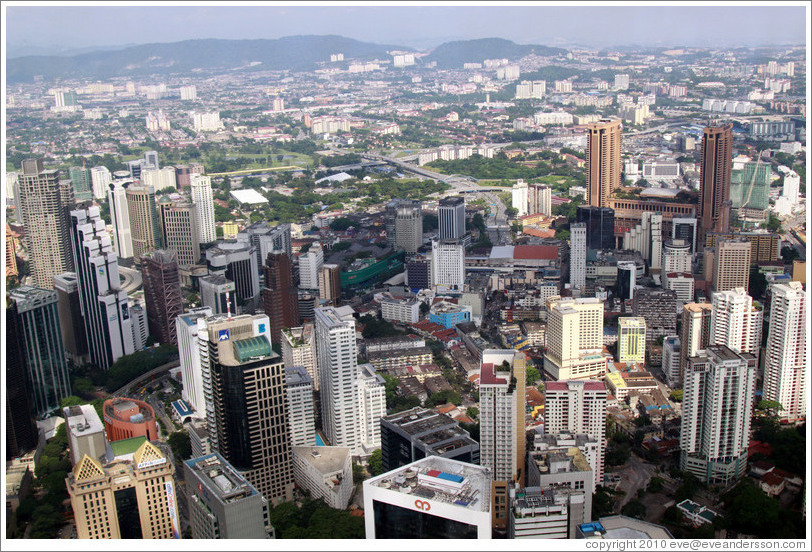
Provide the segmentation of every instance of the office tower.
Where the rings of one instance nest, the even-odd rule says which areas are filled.
[[[21,345],[33,397],[33,406],[37,416],[42,416],[59,407],[60,400],[71,394],[70,380],[59,322],[57,305],[58,297],[55,291],[25,285],[10,291],[10,297],[16,304],[18,341]]]
[[[188,165],[176,165],[175,168],[177,187],[178,191],[190,188],[191,184],[191,177],[192,171]]]
[[[299,487],[309,493],[310,497],[316,500],[322,499],[329,507],[342,510],[348,507],[354,488],[352,472],[353,467],[351,449],[347,447],[311,446],[292,446],[294,478]]]
[[[681,350],[681,342],[679,336],[666,336],[663,342],[663,348],[661,369],[669,387],[674,388],[681,388],[681,382],[680,360]]]
[[[234,282],[219,274],[212,274],[198,279],[202,305],[211,309],[213,314],[220,314],[231,312],[236,314],[239,310],[236,300]]]
[[[140,303],[131,301],[129,304],[129,311],[132,324],[131,325],[132,330],[131,332],[135,351],[143,350],[146,346],[149,335],[148,330],[148,323],[146,313],[144,309]]]
[[[641,363],[645,363],[646,325],[645,319],[641,317],[622,317],[618,319],[618,362],[623,363]]]
[[[606,373],[606,359],[602,356],[603,340],[603,320],[604,304],[596,298],[583,298],[577,299],[552,296],[547,301],[548,318],[546,335],[547,349],[544,358],[544,370],[556,380],[562,380],[601,377]]]
[[[7,300],[7,307],[5,312],[6,334],[5,380],[6,384],[5,394],[6,402],[6,458],[11,459],[22,455],[36,447],[38,440],[38,431],[34,421],[35,414],[32,407],[32,392],[31,385],[28,380],[24,346],[21,342],[20,328],[16,304],[12,300]]]
[[[198,321],[202,377],[205,394],[210,389],[211,400],[206,399],[213,409],[206,413],[213,449],[238,470],[273,505],[293,499],[293,484],[289,442],[284,368],[281,357],[271,350],[270,323],[265,315],[243,315],[231,317],[219,315]]]
[[[454,196],[440,199],[438,209],[439,239],[453,239],[462,238],[465,233],[465,199],[461,196]]]
[[[198,174],[192,174],[190,177],[190,194],[192,203],[196,205],[198,210],[199,237],[202,243],[210,243],[216,241],[216,234],[213,199],[210,177]],[[178,179],[180,189],[180,175]]]
[[[375,449],[380,448],[381,443],[380,426],[380,420],[386,413],[386,402],[385,381],[381,375],[376,373],[375,368],[370,364],[358,365],[358,378],[357,382],[358,394],[357,402],[359,426],[358,436],[361,447],[367,453],[371,453]]]
[[[474,464],[479,464],[479,443],[471,438],[469,433],[448,415],[420,407],[416,407],[408,410],[386,416],[381,419],[381,446],[383,471],[389,471],[423,458],[431,456],[437,456]]]
[[[324,262],[323,250],[320,243],[315,242],[307,252],[299,256],[299,288],[309,290],[319,290],[319,285],[318,278],[319,272]]]
[[[713,306],[709,303],[690,303],[683,306],[682,313],[680,341],[680,350],[679,371],[676,387],[682,387],[686,367],[689,358],[698,354],[700,350],[706,349],[708,345],[712,344],[711,337],[711,321]]]
[[[235,297],[231,300],[245,302],[254,300],[260,294],[259,279],[259,273],[254,248],[249,243],[236,240],[219,240],[216,245],[206,250],[206,256],[210,273],[223,276],[234,283],[235,291]]]
[[[634,297],[634,292],[636,284],[636,278],[637,268],[635,262],[617,262],[617,284],[616,293],[618,298],[622,300],[632,300]]]
[[[125,193],[129,217],[134,257],[138,262],[147,251],[161,247],[161,233],[154,188],[132,184],[126,188]]]
[[[291,446],[311,446],[316,444],[315,423],[315,414],[313,394],[313,382],[306,370],[303,366],[295,366],[291,368],[285,368],[286,396],[288,411],[288,424],[289,438]]]
[[[712,293],[712,307],[710,325],[711,329],[710,344],[715,345],[725,345],[735,352],[739,353],[744,352],[750,353],[757,357],[761,343],[761,338],[763,319],[763,308],[758,302],[754,302],[744,289],[740,288],[725,291]]]
[[[614,249],[616,242],[614,232],[614,210],[608,207],[578,206],[576,213],[577,223],[586,223],[587,233],[587,245],[588,249],[598,250],[603,249]]]
[[[570,225],[570,236],[571,242],[570,263],[569,267],[570,273],[570,284],[572,288],[581,288],[585,287],[587,242],[586,231],[586,225],[583,223],[575,223]]]
[[[150,169],[159,169],[159,157],[158,152],[154,151],[146,151],[144,154],[145,168]]]
[[[110,185],[112,181],[112,176],[110,170],[104,166],[98,166],[90,169],[91,182],[93,193],[93,199],[101,199],[106,197]]]
[[[126,161],[125,164],[129,173],[131,179],[136,180],[141,180],[141,176],[144,165],[144,159],[135,159],[137,160]]]
[[[660,269],[662,261],[662,215],[658,213],[647,212],[643,212],[641,223],[633,227],[623,235],[623,248],[640,252],[650,269]]]
[[[292,368],[298,366],[304,367],[312,381],[314,390],[319,392],[319,372],[316,362],[316,349],[314,327],[312,323],[306,323],[302,326],[283,329],[281,339],[281,348],[283,360],[286,369]]]
[[[79,294],[91,362],[102,370],[107,370],[118,358],[135,352],[127,294],[121,287],[117,258],[113,250],[110,238],[105,229],[105,224],[99,214],[99,207],[71,211],[70,231],[72,242],[73,261],[79,286]]]
[[[607,390],[604,383],[600,381],[568,380],[568,381],[547,382],[545,389],[545,409],[544,413],[545,433],[552,435],[566,433],[587,435],[598,443],[595,465],[591,466],[594,473],[596,486],[603,484],[604,457]]]
[[[22,170],[17,181],[14,195],[19,218],[25,228],[24,243],[30,259],[30,273],[33,278],[33,285],[50,290],[53,286],[53,276],[73,269],[69,235],[69,210],[74,203],[73,189],[69,180],[59,180],[58,170],[45,170],[41,159],[27,159],[22,162]]]
[[[711,232],[725,232],[729,231],[730,205],[730,188],[732,164],[732,150],[733,146],[732,123],[721,127],[706,127],[703,132],[701,151],[700,174],[700,195],[697,216],[702,242],[706,233]]]
[[[357,364],[357,349],[355,335],[355,321],[350,317],[343,320],[334,307],[315,308],[315,326],[317,361],[320,382],[322,426],[330,445],[337,446],[345,446],[357,450],[360,446],[358,411],[357,383],[359,372]]]
[[[204,417],[206,412],[205,397],[200,362],[200,356],[198,336],[198,320],[212,316],[212,309],[208,307],[200,307],[189,311],[177,317],[175,321],[179,358],[182,376],[182,398],[197,412],[199,416]]]
[[[713,252],[713,290],[718,291],[725,291],[735,288],[749,289],[749,282],[751,258],[751,243],[745,239],[737,240],[719,240]]]
[[[432,253],[430,266],[431,272],[431,285],[437,292],[462,291],[465,278],[465,247],[461,240],[433,240],[432,245]]]
[[[314,312],[318,305],[318,296],[307,291],[299,290],[298,295],[298,308],[301,322],[303,323],[314,320],[315,316]]]
[[[529,185],[520,178],[512,187],[511,204],[512,208],[517,209],[517,217],[521,217],[528,214],[528,205]]]
[[[71,271],[54,276],[54,288],[57,293],[58,301],[58,310],[64,347],[69,359],[76,365],[84,364],[88,357],[88,344],[82,314],[82,309],[79,291],[79,284],[76,274]]]
[[[162,240],[165,248],[176,251],[179,266],[186,267],[197,264],[200,260],[201,255],[200,249],[199,226],[197,219],[197,206],[190,203],[180,202],[176,203],[168,202],[160,202],[159,210],[162,232]]]
[[[273,538],[274,530],[270,523],[268,502],[256,488],[219,454],[214,454],[193,458],[184,462],[184,476],[187,491],[191,532],[194,539],[264,539]]]
[[[490,539],[492,535],[492,516],[491,475],[488,469],[452,459],[430,456],[364,481],[363,488],[366,539],[449,539]],[[401,478],[408,484],[403,487],[392,483]]]
[[[319,277],[319,295],[322,300],[330,301],[333,306],[340,305],[341,294],[340,275],[340,266],[336,264],[323,264],[320,270]]]
[[[93,198],[93,187],[92,178],[90,170],[84,167],[71,167],[68,172],[73,187],[74,197],[77,202],[92,200]]]
[[[586,164],[587,168],[587,205],[601,207],[608,207],[612,192],[621,184],[621,119],[601,119],[599,122],[588,124],[587,131]]]
[[[421,205],[419,201],[415,201],[410,204],[402,203],[397,209],[395,219],[395,224],[396,246],[403,249],[408,253],[415,253],[422,245],[422,219],[423,221]]]
[[[689,358],[687,368],[684,374],[684,390],[680,441],[681,455],[681,469],[693,473],[702,483],[726,485],[742,476],[746,472],[751,419],[755,390],[757,361],[750,353],[737,353],[725,346],[711,345],[697,355]]]
[[[276,251],[268,254],[263,270],[265,285],[261,293],[265,313],[270,319],[272,341],[278,343],[282,340],[282,329],[297,326],[299,322],[298,301],[298,291],[293,282],[293,272],[291,258],[282,251]]]
[[[677,316],[676,303],[676,292],[659,288],[637,288],[633,300],[633,316],[646,318],[646,341],[648,346],[652,345],[657,338],[672,335],[676,332],[676,320]]]
[[[175,469],[172,463],[156,445],[144,440],[137,450],[130,452],[132,459],[116,458],[108,465],[86,455],[76,465],[67,478],[67,486],[79,539],[163,539],[180,538],[180,525],[177,510],[173,476]]]
[[[150,334],[161,343],[170,343],[177,344],[177,336],[175,324],[175,320],[183,311],[183,299],[178,268],[177,256],[174,250],[155,250],[145,254],[142,258],[141,267],[146,308]]]
[[[546,185],[535,183],[537,184],[530,184],[528,191],[528,214],[542,214],[546,216],[550,216],[552,212],[552,194],[551,187]]]
[[[673,239],[665,241],[662,256],[662,274],[675,273],[691,273],[691,247],[688,241],[681,239]]]
[[[94,406],[88,404],[67,407],[63,407],[63,415],[67,429],[67,434],[71,460],[71,465],[75,466],[85,455],[97,460],[101,459],[107,455],[107,440],[105,436],[104,426]]]
[[[689,245],[691,254],[695,253],[697,249],[697,218],[676,218],[672,218],[672,232],[671,236],[672,240],[680,239],[686,241]]]
[[[249,242],[256,248],[257,256],[257,264],[261,267],[265,262],[269,253],[276,251],[281,251],[291,257],[292,253],[291,236],[291,229],[290,224],[280,224],[276,226],[272,226],[263,221],[252,224],[237,234],[236,239]]]
[[[132,258],[134,253],[133,249],[132,234],[129,212],[127,202],[126,189],[131,183],[127,181],[118,180],[111,183],[107,195],[113,230],[113,246],[118,258],[124,260]]]
[[[805,323],[807,315],[808,293],[804,291],[800,282],[791,281],[786,284],[776,284],[771,287],[772,298],[764,370],[763,399],[777,401],[784,407],[778,414],[783,419],[794,421],[805,418],[807,401],[807,369],[808,361]]]
[[[430,260],[424,257],[412,259],[406,263],[406,283],[413,292],[423,289],[429,289],[431,282],[431,277]]]

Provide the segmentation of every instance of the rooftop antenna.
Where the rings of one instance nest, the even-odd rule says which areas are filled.
[[[227,316],[228,320],[232,320],[231,312],[230,307],[230,293],[227,289],[226,292],[226,296]]]

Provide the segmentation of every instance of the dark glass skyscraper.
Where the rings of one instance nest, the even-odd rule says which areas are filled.
[[[19,456],[36,447],[38,439],[37,430],[33,420],[31,405],[31,389],[26,377],[26,368],[25,361],[19,337],[16,303],[10,300],[5,314],[6,330],[6,456],[7,460]]]
[[[141,260],[141,265],[148,323],[151,335],[156,338],[162,343],[170,343],[177,344],[177,337],[175,320],[183,311],[183,305],[177,256],[174,250],[155,250],[144,255]]]
[[[614,223],[614,210],[607,207],[585,206],[577,207],[577,223],[586,223],[587,243],[587,249],[615,249]]]

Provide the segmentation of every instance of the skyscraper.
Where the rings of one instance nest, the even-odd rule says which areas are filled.
[[[112,178],[110,170],[104,166],[97,166],[90,169],[93,194],[93,199],[101,199],[106,197]]]
[[[162,343],[178,344],[178,339],[175,320],[183,311],[183,299],[178,268],[177,256],[174,250],[154,250],[144,255],[141,260],[141,268],[148,323],[150,330],[150,334]]]
[[[604,307],[603,302],[594,297],[577,299],[552,296],[547,299],[548,320],[546,336],[547,350],[544,356],[544,370],[557,380],[562,380],[601,377],[606,373],[606,359],[602,356],[603,340],[603,317]]]
[[[705,483],[726,485],[742,476],[746,471],[752,409],[755,396],[756,370],[756,358],[748,353],[737,353],[725,346],[711,345],[694,357],[690,357],[684,376],[684,390],[680,441],[681,453],[681,469],[692,473]]]
[[[283,360],[271,348],[269,317],[262,315],[243,315],[232,317],[218,315],[202,321],[205,326],[198,329],[204,389],[210,385],[212,410],[207,417],[213,448],[242,474],[273,505],[293,499],[293,482],[290,446],[288,434],[288,415],[285,397],[285,378]]]
[[[343,319],[333,307],[315,308],[315,322],[317,361],[320,383],[322,426],[331,446],[345,446],[356,450],[360,445],[357,394],[358,367],[357,362],[357,349],[355,335],[355,322],[351,318]]]
[[[93,188],[91,170],[84,167],[71,167],[68,172],[74,191],[74,197],[77,202],[90,200],[93,199]]]
[[[206,250],[206,256],[210,273],[223,276],[234,283],[235,291],[235,297],[231,300],[240,300],[241,302],[252,301],[260,295],[259,274],[254,247],[247,242],[236,240],[219,240],[216,245]]]
[[[609,207],[609,200],[614,189],[620,186],[622,166],[621,161],[621,119],[601,119],[599,122],[588,124],[587,133],[586,164],[587,168],[587,205],[601,207]]]
[[[528,214],[542,214],[546,216],[550,216],[552,211],[552,191],[550,186],[544,185],[539,183],[535,183],[529,185],[528,192]]]
[[[517,212],[516,214],[519,218],[528,214],[528,194],[529,188],[528,183],[521,179],[520,179],[512,186],[511,205]]]
[[[408,253],[414,253],[422,244],[422,220],[423,222],[421,204],[418,200],[413,202],[403,203],[397,207],[395,219],[395,225],[396,243],[397,247],[402,248]]]
[[[358,389],[357,404],[359,427],[358,436],[361,449],[368,454],[381,446],[381,436],[380,421],[386,414],[386,400],[385,381],[381,375],[376,373],[375,368],[370,364],[363,364],[358,366],[358,378],[356,384]]]
[[[585,286],[587,242],[586,227],[585,223],[575,223],[570,226],[571,247],[569,268],[570,272],[570,285],[574,288],[582,288]]]
[[[712,343],[711,338],[711,319],[713,306],[709,303],[690,303],[683,306],[681,324],[679,370],[672,387],[682,387],[688,358],[695,356],[702,350]]]
[[[133,252],[132,231],[130,225],[130,218],[127,204],[126,189],[132,182],[121,180],[117,180],[110,183],[107,195],[113,230],[113,243],[114,249],[119,259],[125,260],[133,258]]]
[[[641,364],[645,362],[646,326],[645,319],[641,317],[622,317],[618,319],[618,362],[623,363],[639,363]]]
[[[198,174],[194,174],[190,176],[190,190],[192,203],[197,205],[198,210],[199,238],[202,243],[210,243],[216,241],[216,233],[214,211],[213,197],[210,177]],[[178,180],[178,188],[181,189],[181,179],[179,175]]]
[[[71,271],[54,276],[54,287],[58,297],[58,309],[64,346],[68,357],[77,365],[83,364],[88,358],[88,344],[82,314],[82,308],[79,293],[79,284],[76,274]]]
[[[713,250],[713,287],[715,291],[725,291],[735,288],[749,289],[749,282],[752,246],[749,241],[745,239],[719,240]]]
[[[133,249],[133,254],[137,261],[148,251],[161,247],[161,233],[154,188],[132,184],[127,187],[125,192],[131,232]]]
[[[21,346],[31,388],[34,409],[37,416],[42,416],[58,408],[61,399],[71,394],[70,381],[57,310],[57,295],[55,291],[29,286],[22,286],[11,291],[9,295],[16,304],[16,325],[18,341],[14,346]]]
[[[608,207],[578,206],[576,213],[577,223],[586,223],[587,233],[587,245],[588,249],[598,250],[603,249],[615,249],[614,220],[614,210]]]
[[[172,249],[177,253],[178,266],[187,267],[199,263],[201,255],[200,248],[199,227],[197,219],[197,206],[193,204],[184,202],[163,202],[158,204],[161,223],[163,244],[166,249]]]
[[[639,288],[635,290],[633,301],[633,316],[642,316],[646,322],[646,337],[647,345],[651,346],[657,338],[672,335],[676,332],[676,320],[677,316],[676,303],[676,291],[658,288]]]
[[[808,360],[805,323],[807,315],[808,293],[804,291],[800,282],[791,281],[785,284],[775,284],[771,286],[772,299],[764,369],[763,399],[779,402],[784,409],[777,414],[783,418],[792,421],[804,418],[806,413],[808,376],[807,372]]]
[[[275,251],[268,254],[266,261],[263,267],[265,286],[261,292],[265,314],[269,317],[272,340],[277,343],[282,342],[282,329],[299,325],[298,300],[298,291],[293,282],[293,272],[290,257],[282,251]]]
[[[313,323],[306,323],[302,326],[290,328],[282,331],[281,347],[282,355],[286,369],[292,368],[298,366],[304,367],[312,380],[313,384],[313,388],[316,392],[320,390],[319,379],[319,371],[317,367],[315,337]]]
[[[465,246],[461,240],[433,240],[432,245],[432,254],[430,266],[431,272],[431,286],[438,292],[456,291],[462,291],[465,279]]]
[[[674,217],[672,220],[672,240],[681,239],[686,241],[690,246],[690,251],[692,254],[696,252],[697,240],[697,218],[680,218]]]
[[[5,392],[6,402],[6,459],[18,457],[37,446],[38,434],[34,419],[35,414],[32,407],[32,393],[31,386],[27,379],[25,353],[21,340],[17,311],[15,302],[8,300],[5,313],[6,331],[6,356],[5,360],[6,386]]]
[[[121,289],[117,257],[113,250],[111,241],[105,229],[105,223],[100,217],[99,207],[71,211],[70,231],[72,243],[73,261],[79,286],[79,293],[91,362],[101,369],[106,371],[119,357],[134,353],[134,342],[127,293]]]
[[[737,288],[722,292],[716,292],[712,294],[711,326],[710,344],[717,345],[725,345],[735,352],[739,353],[744,352],[750,353],[757,357],[761,344],[763,317],[763,308],[758,302],[754,302],[743,288]]]
[[[320,269],[323,264],[324,260],[323,250],[319,242],[313,244],[307,252],[299,256],[299,289],[318,290],[319,286],[318,278]]]
[[[623,249],[638,251],[646,262],[650,269],[660,269],[662,261],[662,225],[663,219],[662,214],[647,211],[642,213],[641,223],[633,227],[623,235]]]
[[[732,151],[733,145],[732,124],[719,127],[706,127],[703,132],[703,138],[701,148],[700,181],[700,197],[697,217],[699,221],[701,236],[700,243],[704,243],[704,237],[707,232],[729,232],[730,212],[730,189],[732,165]]]
[[[337,306],[340,304],[341,294],[340,271],[340,266],[336,264],[323,264],[320,270],[319,279],[319,295],[322,300],[330,301],[333,306]]]
[[[58,170],[45,170],[41,159],[27,159],[22,162],[22,170],[15,186],[15,199],[20,219],[25,229],[24,243],[30,259],[31,267],[30,271],[35,286],[47,289],[53,288],[53,276],[73,269],[71,254],[69,232],[69,209],[74,205],[73,190],[70,180],[60,180]]]
[[[200,352],[198,333],[198,320],[212,316],[212,310],[208,307],[200,307],[178,316],[175,320],[180,365],[182,373],[182,398],[197,411],[199,417],[204,418],[206,414],[205,396],[201,369]]]
[[[290,368],[285,367],[286,391],[286,397],[288,408],[288,415],[289,437],[291,446],[312,446],[316,444],[315,431],[315,414],[313,392],[313,381],[303,366],[295,366]]]
[[[461,196],[454,196],[440,199],[438,209],[439,239],[455,239],[462,238],[465,233],[465,199]]]

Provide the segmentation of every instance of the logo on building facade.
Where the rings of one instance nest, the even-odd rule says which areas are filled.
[[[218,342],[219,341],[225,341],[230,339],[230,333],[228,329],[223,329],[225,330],[219,330]]]
[[[420,510],[425,511],[429,511],[431,508],[431,504],[426,501],[417,499],[414,503],[415,507]]]

